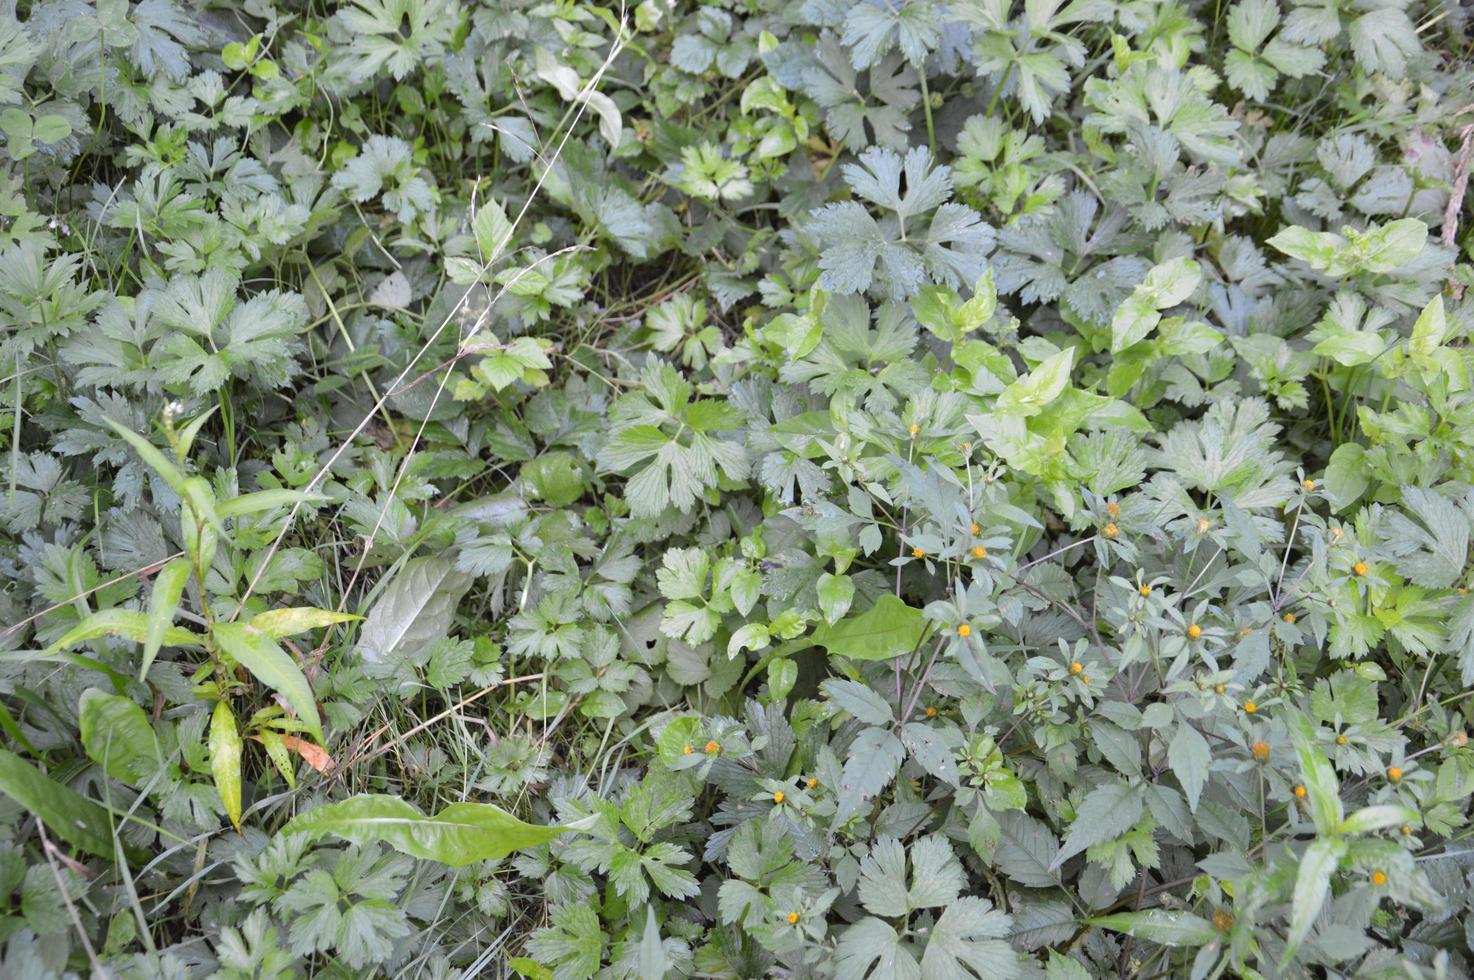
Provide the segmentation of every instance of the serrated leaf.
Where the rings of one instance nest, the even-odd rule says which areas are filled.
[[[1196,812],[1198,801],[1207,782],[1211,760],[1211,752],[1206,740],[1196,729],[1184,721],[1180,725],[1169,746],[1168,761],[1182,788],[1190,810]]]
[[[1121,783],[1110,783],[1093,789],[1082,801],[1063,845],[1051,864],[1050,869],[1056,869],[1068,859],[1094,845],[1120,837],[1134,827],[1140,819],[1144,808],[1143,796],[1137,788]]]

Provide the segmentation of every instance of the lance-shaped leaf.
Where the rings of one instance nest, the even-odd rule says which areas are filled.
[[[1087,920],[1092,925],[1120,932],[1161,945],[1199,947],[1218,940],[1222,936],[1210,922],[1190,913],[1157,909],[1110,915]]]
[[[279,639],[330,625],[362,619],[358,615],[308,607],[293,607],[271,610],[258,614],[250,620],[249,626],[274,639]]]
[[[107,811],[99,804],[56,782],[14,753],[0,749],[0,790],[20,804],[24,809],[41,820],[50,832],[78,848],[100,857],[113,858],[115,854]]]
[[[398,797],[380,794],[364,794],[333,804],[322,806],[294,818],[283,829],[283,833],[331,834],[358,844],[379,840],[409,855],[458,867],[484,860],[497,860],[515,851],[546,843],[572,827],[558,825],[542,826],[526,823],[491,804],[467,802],[452,804],[431,817]]]
[[[217,702],[212,717],[208,740],[211,769],[220,799],[233,826],[239,831],[241,827],[242,807],[242,788],[241,769],[242,743],[234,715],[226,701]]]
[[[47,653],[53,653],[102,636],[117,636],[137,642],[145,642],[148,635],[148,620],[143,612],[123,609],[107,609],[91,614],[61,637],[47,649]],[[163,641],[166,645],[196,647],[201,645],[201,637],[184,628],[170,626],[165,629]]]
[[[218,623],[211,633],[220,649],[249,671],[256,679],[281,694],[318,742],[324,741],[315,701],[309,683],[299,666],[271,637],[248,624],[234,623]]]
[[[139,681],[145,681],[149,670],[163,644],[182,595],[191,567],[190,561],[185,558],[178,558],[166,564],[157,577],[151,595],[147,617],[143,656],[139,672]]]

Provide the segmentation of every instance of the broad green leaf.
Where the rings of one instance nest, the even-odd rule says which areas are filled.
[[[129,698],[108,694],[95,688],[90,688],[82,694],[79,707],[79,725],[82,742],[88,756],[101,765],[110,775],[129,785],[140,786],[153,776],[162,764],[160,748],[154,731],[144,710]]]
[[[143,656],[138,675],[140,681],[146,681],[148,672],[156,657],[165,639],[183,593],[191,568],[191,563],[185,557],[172,560],[158,573],[151,595],[147,617]]]
[[[1222,936],[1209,922],[1191,913],[1158,909],[1115,914],[1085,920],[1091,925],[1116,931],[1162,945],[1198,947],[1219,940]]]
[[[1282,961],[1282,967],[1290,961],[1299,945],[1310,932],[1330,890],[1331,877],[1347,850],[1347,842],[1339,838],[1322,838],[1310,844],[1300,862],[1293,893],[1292,918],[1286,941],[1286,949]]]
[[[27,812],[43,821],[49,832],[82,850],[97,856],[111,859],[115,856],[114,841],[107,810],[97,803],[56,782],[22,758],[9,751],[0,749],[0,790],[20,804]]]
[[[1335,510],[1343,510],[1352,504],[1365,493],[1370,484],[1367,467],[1365,461],[1366,451],[1359,443],[1349,442],[1338,446],[1332,454],[1324,475],[1326,491]]]
[[[280,639],[326,626],[362,619],[357,615],[309,607],[291,607],[266,611],[256,615],[248,622],[251,627],[273,639]]]
[[[750,623],[735,631],[730,637],[727,648],[727,654],[729,658],[734,658],[744,650],[763,650],[771,644],[771,637],[768,627],[761,623]]]
[[[827,624],[835,624],[848,612],[853,600],[855,589],[853,580],[847,575],[826,574],[821,575],[816,585],[816,590],[820,608]]]
[[[1036,367],[1028,374],[1011,383],[998,398],[995,407],[995,414],[1011,417],[1030,417],[1038,414],[1061,394],[1068,385],[1075,352],[1073,348],[1065,348],[1052,355]]]
[[[1183,720],[1169,746],[1168,761],[1182,788],[1190,810],[1196,812],[1199,799],[1208,779],[1211,760],[1211,752],[1206,739],[1191,725]]]
[[[1144,797],[1140,788],[1122,783],[1108,783],[1094,789],[1082,800],[1068,834],[1059,852],[1054,859],[1050,869],[1056,869],[1071,857],[1097,844],[1120,837],[1133,828],[1140,819],[1144,808]]]
[[[456,606],[471,584],[473,576],[457,571],[450,558],[435,556],[414,558],[407,562],[386,586],[370,610],[358,634],[358,651],[370,662],[381,662],[400,651],[424,646],[443,638],[447,633],[453,620]]]
[[[241,830],[242,804],[242,781],[241,776],[242,744],[234,715],[227,701],[219,701],[213,711],[208,738],[208,746],[211,768],[217,790],[228,817],[237,831]]]
[[[1197,287],[1202,278],[1199,264],[1188,257],[1178,257],[1156,266],[1149,271],[1145,279],[1115,313],[1111,327],[1111,353],[1119,353],[1146,338],[1162,319],[1161,312],[1185,301]]]
[[[1414,325],[1409,343],[1411,349],[1415,354],[1429,355],[1444,342],[1448,334],[1448,324],[1442,294],[1438,293],[1424,308]]]
[[[1404,806],[1389,804],[1366,806],[1352,814],[1343,821],[1337,829],[1337,834],[1353,834],[1366,833],[1391,827],[1419,823],[1418,813],[1414,810]]]
[[[381,841],[407,854],[457,867],[485,860],[497,860],[515,851],[542,844],[575,827],[533,825],[522,821],[491,804],[467,802],[452,804],[431,817],[397,796],[367,794],[315,808],[290,820],[281,833],[331,834],[358,844]]]
[[[833,703],[865,723],[878,726],[889,725],[896,720],[890,705],[873,690],[864,684],[846,679],[832,678],[823,682],[821,688]]]
[[[891,594],[885,594],[866,612],[840,620],[837,624],[821,624],[815,631],[812,638],[814,644],[823,647],[831,654],[858,660],[888,660],[914,650],[922,641],[928,631],[928,624],[921,610],[910,606]]]
[[[219,648],[251,673],[257,680],[281,694],[300,720],[320,744],[324,741],[315,701],[309,684],[299,665],[268,635],[247,624],[235,623],[216,623],[212,635]]]

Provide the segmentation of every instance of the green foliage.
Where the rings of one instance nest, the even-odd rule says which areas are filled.
[[[1474,803],[1474,353],[1474,195],[1468,194],[1474,16],[1448,0],[642,0],[357,0],[347,3],[42,0],[0,8],[0,971],[8,976],[718,978],[1460,977],[1474,969],[1468,847]]]

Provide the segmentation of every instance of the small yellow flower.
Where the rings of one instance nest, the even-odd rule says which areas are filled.
[[[1390,782],[1395,783],[1400,782],[1403,777],[1403,770],[1399,767],[1394,766],[1388,768],[1386,772],[1387,777]]]
[[[973,450],[973,442],[965,442],[961,444],[962,451],[969,453]]]
[[[1302,487],[1308,491],[1312,491],[1315,489],[1316,485],[1315,481],[1310,479],[1304,479],[1302,482]]]
[[[1292,612],[1286,612],[1283,617],[1283,620],[1288,624],[1293,625],[1296,621],[1296,615]]]
[[[964,623],[957,626],[957,635],[962,638],[968,638],[972,632],[969,624]]]
[[[1304,799],[1307,795],[1307,788],[1303,785],[1296,785],[1293,790],[1294,795],[1299,799]]]
[[[925,710],[925,714],[927,718],[932,718],[936,716],[938,712],[935,706],[928,706]]]
[[[1413,832],[1413,826],[1404,823],[1400,829],[1401,834],[1405,836],[1410,836]]]
[[[1194,623],[1189,626],[1187,630],[1187,636],[1191,639],[1196,639],[1202,636],[1203,631],[1200,625]]]
[[[1371,880],[1374,886],[1380,887],[1385,885],[1387,881],[1387,877],[1385,873],[1380,870],[1372,872]]]
[[[1121,509],[1118,503],[1113,501],[1106,504],[1106,511],[1112,519],[1119,517]]]
[[[1211,526],[1211,521],[1205,518],[1200,518],[1197,523],[1197,529],[1199,533],[1206,533]]]
[[[693,747],[688,744],[683,747],[683,755],[689,755],[693,753]]]
[[[1368,571],[1368,565],[1363,561],[1359,561],[1354,564],[1353,569],[1352,569],[1355,575],[1360,576],[1365,576]]]
[[[778,791],[773,794],[773,802],[776,804],[782,804],[785,798],[785,794],[781,791]]]
[[[909,436],[914,438],[918,435],[920,430],[919,425],[913,423],[909,426],[908,431]]]
[[[1335,743],[1339,746],[1344,746],[1348,744],[1348,738],[1343,734],[1338,734],[1335,739]]]
[[[793,925],[798,923],[800,917],[798,912],[789,912],[786,918],[788,924]]]
[[[1112,539],[1118,536],[1119,530],[1115,523],[1108,523],[1102,527],[1101,532],[1107,539]]]
[[[986,547],[979,545],[972,548],[972,554],[974,558],[979,560],[987,558],[988,553]]]
[[[1220,683],[1215,685],[1214,690],[1216,694],[1221,695],[1226,694],[1226,685]]]
[[[1092,683],[1088,675],[1083,674],[1080,676],[1080,680],[1083,685],[1088,686]]]
[[[1139,593],[1142,597],[1146,597],[1150,595],[1152,591],[1152,586],[1144,584],[1138,588]]]
[[[1242,639],[1246,638],[1252,634],[1253,630],[1249,627],[1245,626],[1240,630],[1239,637]]]
[[[913,557],[919,559],[924,558],[927,554],[925,550],[919,547],[913,547],[912,552]]]
[[[1457,591],[1460,596],[1467,596],[1469,593],[1469,589],[1464,586],[1460,586]]]
[[[813,789],[818,785],[818,779],[812,777],[808,779],[806,784],[808,788]]]
[[[1070,664],[1069,671],[1070,669],[1071,674],[1078,675],[1083,672],[1083,665],[1077,661]]]
[[[1243,705],[1244,712],[1248,714],[1253,714],[1257,712],[1257,704],[1253,701],[1246,701]]]
[[[970,527],[971,533],[975,536],[980,533],[980,526],[977,522],[973,522]]]
[[[1269,758],[1271,753],[1271,748],[1268,743],[1261,741],[1256,741],[1251,746],[1251,753],[1256,761],[1262,763],[1266,762]]]
[[[720,750],[720,746],[718,742],[714,740],[709,740],[704,747],[706,754],[717,754]]]

